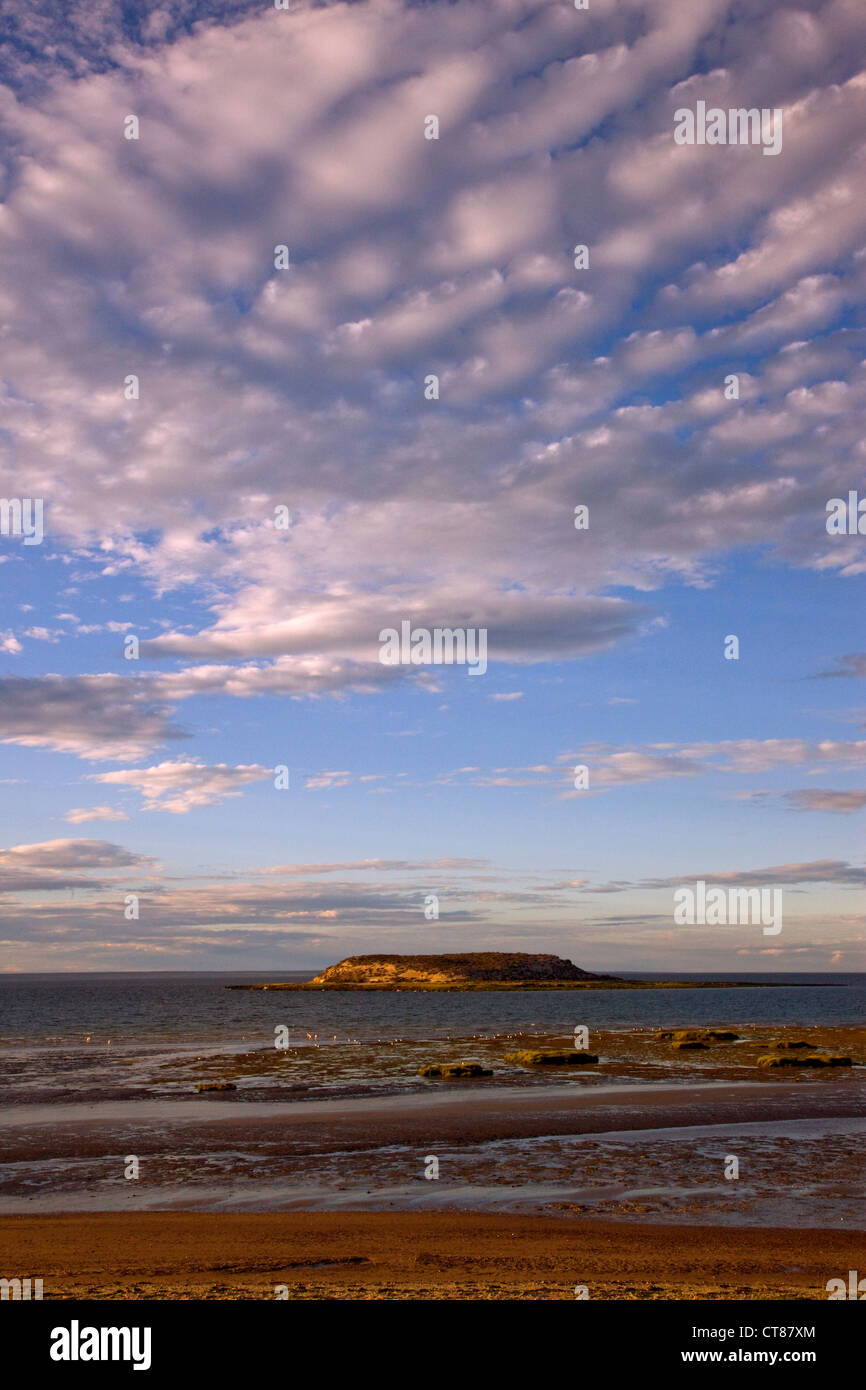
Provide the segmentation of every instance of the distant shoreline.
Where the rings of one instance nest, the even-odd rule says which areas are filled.
[[[439,984],[426,984],[419,982],[389,984],[336,982],[327,984],[280,982],[223,985],[228,990],[292,991],[393,992],[448,992],[582,990],[645,989],[774,988],[825,987],[825,982],[806,981],[794,983],[771,981],[763,982],[743,981],[654,981],[622,980],[554,981],[488,981]]]

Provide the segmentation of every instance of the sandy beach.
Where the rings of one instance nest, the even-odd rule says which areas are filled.
[[[806,1241],[798,1229],[722,1230],[698,1227],[678,1228],[557,1218],[438,1213],[103,1213],[0,1218],[0,1240],[7,1266],[40,1272],[46,1299],[273,1299],[277,1285],[286,1285],[289,1299],[573,1299],[580,1283],[594,1299],[827,1299],[826,1280],[863,1265],[866,1242],[861,1232],[813,1230]]]

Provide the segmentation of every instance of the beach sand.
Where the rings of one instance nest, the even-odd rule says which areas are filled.
[[[287,1285],[289,1299],[409,1299],[414,1300],[575,1299],[575,1285],[586,1285],[590,1299],[827,1299],[826,1281],[866,1265],[866,1237],[855,1231],[676,1227],[563,1218],[440,1213],[301,1212],[237,1213],[143,1212],[0,1217],[0,1242],[5,1267],[44,1278],[44,1299],[273,1299],[276,1285]]]

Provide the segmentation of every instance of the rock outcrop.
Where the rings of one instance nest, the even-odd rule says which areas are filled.
[[[659,1041],[669,1041],[675,1046],[681,1046],[687,1044],[706,1044],[714,1042],[730,1042],[739,1040],[739,1035],[733,1031],[717,1029],[702,1029],[700,1030],[686,1030],[662,1031],[655,1034],[655,1039]]]
[[[838,1055],[816,1055],[792,1057],[794,1056],[768,1055],[758,1057],[756,1065],[772,1068],[795,1067],[846,1067],[854,1065],[851,1057]]]
[[[613,977],[593,974],[556,955],[502,952],[467,952],[441,955],[366,955],[349,957],[330,967],[315,977],[311,984],[320,986],[339,985],[393,986],[406,985],[435,986],[469,986],[487,983],[554,982],[605,980]]]
[[[528,1067],[539,1066],[577,1066],[597,1063],[599,1059],[597,1055],[581,1050],[523,1050],[505,1054],[504,1061]]]
[[[488,1077],[494,1074],[492,1070],[483,1068],[479,1063],[471,1062],[457,1062],[428,1065],[419,1069],[417,1075],[427,1078],[454,1079],[468,1077]]]

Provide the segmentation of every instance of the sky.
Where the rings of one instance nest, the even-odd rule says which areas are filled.
[[[364,952],[551,951],[599,971],[848,971],[866,968],[864,535],[828,532],[828,502],[866,497],[864,290],[866,286],[866,23],[861,0],[591,0],[584,11],[565,0],[358,0],[347,3],[6,1],[0,23],[0,491],[6,500],[42,499],[44,536],[0,533],[0,970],[306,970]],[[781,888],[784,927],[674,923],[674,892],[701,879],[724,888]],[[781,112],[781,148],[675,141],[676,112],[697,107]],[[381,634],[402,625],[486,634],[487,665],[384,663]]]

